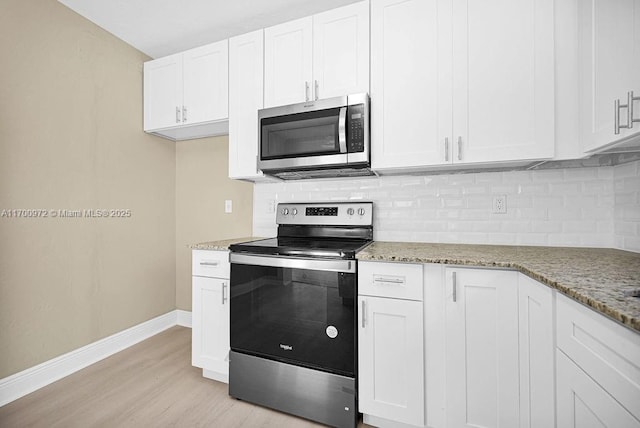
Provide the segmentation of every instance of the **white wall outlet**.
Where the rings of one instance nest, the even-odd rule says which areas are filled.
[[[225,200],[225,213],[232,213],[232,200]]]
[[[493,213],[496,214],[503,214],[507,213],[507,204],[506,195],[498,195],[493,197]]]
[[[276,208],[276,201],[272,199],[268,201],[267,212],[268,213],[274,213]]]

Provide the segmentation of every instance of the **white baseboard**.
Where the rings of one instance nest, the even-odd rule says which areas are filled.
[[[190,328],[192,327],[192,315],[191,311],[179,310],[180,309],[176,310],[177,316],[177,325]]]
[[[50,360],[0,380],[0,407],[86,367],[176,325],[191,326],[191,313],[187,311],[175,310],[72,351]]]

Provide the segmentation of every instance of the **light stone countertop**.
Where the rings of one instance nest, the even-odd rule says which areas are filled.
[[[223,240],[211,241],[193,244],[189,245],[189,248],[193,250],[204,250],[225,251],[229,251],[229,246],[236,243],[247,242],[261,239],[265,238],[255,237],[245,237],[243,238],[236,238]]]
[[[417,243],[401,242],[375,242],[357,254],[357,260],[372,261],[421,263],[438,263],[454,265],[507,268],[517,270],[610,317],[640,334],[640,297],[633,297],[629,294],[640,291],[640,254],[613,249],[519,246]]]

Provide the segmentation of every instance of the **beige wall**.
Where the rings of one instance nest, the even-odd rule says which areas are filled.
[[[82,218],[0,218],[0,378],[4,377],[174,309],[175,303],[175,143],[144,134],[142,130],[142,64],[147,57],[53,0],[0,0],[0,209],[131,209],[131,218],[96,219]]]
[[[191,310],[191,252],[188,248],[189,244],[212,240],[250,236],[252,227],[253,197],[253,184],[228,179],[228,136],[176,142],[176,304],[178,309]],[[224,202],[227,198],[233,201],[233,212],[229,214],[224,213]]]

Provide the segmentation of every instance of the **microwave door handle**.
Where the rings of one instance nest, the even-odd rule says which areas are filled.
[[[339,115],[338,134],[338,138],[340,153],[347,153],[346,134],[346,119],[347,107],[341,107]]]

